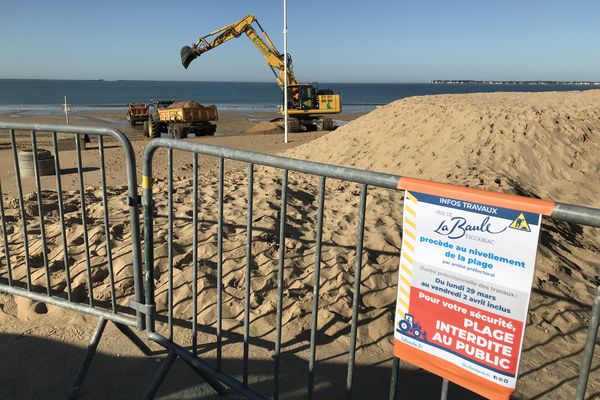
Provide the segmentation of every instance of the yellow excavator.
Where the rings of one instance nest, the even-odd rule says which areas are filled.
[[[288,128],[291,132],[305,130],[334,130],[334,121],[329,115],[340,113],[342,108],[339,94],[334,94],[332,90],[318,88],[316,84],[299,83],[293,72],[291,58],[288,54],[287,78],[288,86]],[[261,27],[256,17],[252,15],[247,15],[239,21],[216,30],[202,37],[191,46],[184,46],[181,50],[181,61],[186,70],[191,62],[204,53],[232,39],[245,34],[254,44],[264,57],[275,76],[277,83],[283,91],[285,78],[284,57],[276,48],[265,31]],[[256,24],[262,33],[262,38],[256,31],[253,24]],[[283,114],[283,107],[280,107],[280,114]]]

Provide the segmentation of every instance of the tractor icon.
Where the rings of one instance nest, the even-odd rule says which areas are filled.
[[[416,338],[421,338],[419,339],[427,340],[426,333],[421,330],[421,323],[415,323],[413,314],[405,313],[404,319],[400,320],[398,324],[400,331]]]

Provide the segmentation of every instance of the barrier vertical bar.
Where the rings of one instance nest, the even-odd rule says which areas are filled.
[[[3,199],[2,183],[0,180],[0,218],[2,222],[1,226],[2,230],[3,244],[6,262],[8,282],[9,286],[13,286],[12,279],[12,270],[11,266],[9,249],[6,228],[6,223],[4,206]]]
[[[117,313],[116,304],[115,286],[113,268],[112,248],[110,231],[109,226],[109,221],[108,204],[106,184],[105,162],[103,137],[99,134],[98,139],[98,144],[100,160],[102,194],[104,213],[104,221],[106,245],[107,257],[107,264],[109,275],[109,281],[111,293],[111,305],[113,313]]]
[[[168,339],[173,340],[173,263],[173,149],[169,147],[168,152],[168,209],[168,307]]]
[[[446,400],[447,398],[449,386],[449,382],[447,379],[443,379],[442,382],[442,384],[440,396],[440,400]]]
[[[244,335],[243,358],[243,383],[244,387],[248,387],[248,369],[249,347],[250,306],[251,277],[252,267],[252,233],[253,211],[253,195],[254,173],[254,164],[250,163],[248,167],[247,175],[248,177],[247,221],[246,234],[247,238],[246,249],[245,300],[244,311]]]
[[[197,153],[193,153],[193,209],[194,207],[193,216],[193,252],[192,293],[193,305],[192,309],[193,314],[192,325],[192,346],[193,354],[197,355],[197,322],[198,310],[197,306],[198,298],[198,288],[197,284],[198,276],[198,203],[198,157]]]
[[[51,296],[52,291],[50,274],[48,262],[48,258],[46,238],[44,219],[44,213],[42,201],[41,186],[40,174],[37,153],[37,147],[36,130],[31,130],[33,156],[34,172],[36,183],[36,190],[38,210],[38,215],[40,226],[40,235],[42,243],[42,254],[45,271],[47,290],[48,296]]]
[[[72,298],[72,290],[68,254],[67,240],[66,235],[62,188],[61,177],[61,173],[57,140],[57,136],[55,131],[51,131],[54,154],[55,171],[57,190],[57,198],[59,213],[59,217],[61,229],[61,233],[63,252],[63,257],[67,289],[67,297],[70,302]]]
[[[274,386],[273,399],[278,400],[279,396],[280,368],[280,355],[281,349],[283,296],[284,274],[285,252],[285,229],[287,210],[288,171],[286,168],[282,172],[281,197],[280,225],[279,236],[279,254],[278,277],[277,305],[276,322],[276,335],[274,361]]]
[[[581,364],[576,394],[576,400],[582,400],[584,399],[590,372],[591,365],[594,353],[600,322],[600,285],[596,290],[596,294],[594,298],[591,313],[591,317],[584,348],[584,356]]]
[[[321,175],[319,184],[318,205],[318,209],[316,229],[315,260],[314,275],[313,298],[311,321],[310,348],[309,370],[308,391],[308,399],[311,400],[314,394],[314,379],[315,375],[314,371],[316,352],[316,337],[318,318],[318,311],[320,291],[320,278],[321,256],[323,221],[324,204],[325,184],[326,178]]]
[[[145,317],[145,328],[147,333],[151,334],[155,332],[154,308],[154,251],[153,228],[153,197],[152,166],[144,165],[142,184],[144,204],[144,263],[145,267],[144,282],[144,294],[146,305],[153,308],[150,310],[146,310]]]
[[[82,221],[83,234],[85,250],[86,268],[88,284],[88,293],[90,306],[94,307],[93,287],[91,271],[88,230],[87,225],[87,216],[84,187],[83,178],[83,173],[81,151],[80,134],[76,134],[77,167],[79,178],[80,201]]]
[[[353,372],[355,363],[356,339],[358,316],[358,306],[360,302],[360,289],[361,279],[362,259],[364,232],[365,217],[367,190],[367,184],[362,184],[359,208],[359,216],[357,230],[357,237],[356,256],[355,271],[354,290],[352,310],[351,330],[349,354],[348,369],[346,385],[346,398],[351,400],[352,394]]]
[[[130,141],[120,131],[111,130],[110,133],[117,137],[126,153],[126,171],[128,186],[128,195],[129,215],[131,235],[131,242],[134,289],[134,293],[133,300],[139,305],[145,304],[152,308],[146,311],[146,320],[144,320],[144,313],[138,309],[136,312],[137,328],[141,330],[145,329],[144,323],[149,321],[148,317],[150,316],[152,320],[152,329],[154,329],[154,304],[147,304],[145,297],[144,280],[144,275],[142,267],[142,262],[143,256],[141,246],[141,239],[142,235],[139,217],[140,196],[138,193],[138,186],[136,164],[136,156]],[[150,194],[151,196],[152,182],[146,182],[150,188]],[[144,187],[144,181],[141,186]]]
[[[18,190],[20,214],[23,226],[23,237],[25,261],[27,280],[27,290],[31,292],[31,271],[29,250],[29,246],[27,224],[27,218],[24,207],[23,191],[22,186],[19,163],[18,160],[15,133],[13,129],[9,129],[11,140],[16,181]]]
[[[220,156],[219,161],[218,194],[218,221],[217,244],[217,321],[216,338],[217,342],[216,355],[216,361],[217,371],[221,371],[222,345],[222,312],[223,272],[223,212],[224,190],[224,158]]]

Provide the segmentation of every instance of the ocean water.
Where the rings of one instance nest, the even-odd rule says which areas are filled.
[[[227,82],[138,81],[70,80],[24,80],[0,79],[0,114],[59,114],[63,112],[63,103],[65,95],[73,111],[104,110],[122,110],[131,102],[148,102],[153,99],[189,100],[193,99],[203,104],[215,104],[222,110],[259,111],[276,111],[281,101],[281,91],[275,83]],[[320,83],[318,87],[331,89],[342,94],[343,112],[350,113],[368,112],[378,106],[405,97],[425,95],[505,91],[533,92],[548,91],[583,90],[597,88],[593,86],[561,85],[505,85],[483,84],[381,84],[359,83]]]

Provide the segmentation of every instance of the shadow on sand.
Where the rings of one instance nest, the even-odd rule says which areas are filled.
[[[0,399],[66,399],[84,353],[84,349],[61,342],[38,337],[2,334],[0,338],[0,349],[2,356],[0,363]],[[160,351],[154,357],[119,357],[103,353],[101,343],[99,351],[94,358],[80,393],[80,399],[134,399],[142,397],[166,353]],[[157,395],[156,399],[237,399],[242,397],[234,395],[219,396],[184,362],[177,360],[167,376]],[[390,369],[387,365],[365,366],[356,366],[353,399],[388,399]],[[398,399],[439,399],[441,379],[421,370],[401,369],[398,388]],[[344,364],[324,362],[317,364],[317,376],[315,384],[315,399],[343,399],[347,368]],[[281,399],[306,399],[307,363],[295,357],[290,353],[282,356],[282,384]],[[251,360],[249,365],[251,373],[250,386],[271,398],[273,363],[269,360]],[[449,399],[477,400],[481,398],[451,384]],[[224,369],[240,370],[241,360],[223,359]],[[204,359],[214,365],[214,359]]]

